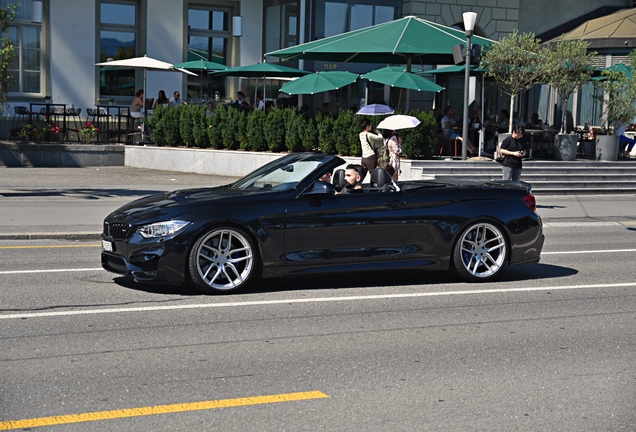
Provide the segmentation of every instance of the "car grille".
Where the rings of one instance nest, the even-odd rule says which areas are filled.
[[[111,237],[114,239],[119,239],[119,240],[127,238],[130,228],[130,224],[120,223],[109,223],[105,221],[104,224],[104,235],[107,237]]]
[[[158,261],[156,260],[151,260],[153,261],[148,261],[143,263],[142,266],[142,271],[145,275],[150,276],[156,276],[158,268]]]
[[[108,255],[105,261],[105,264],[110,271],[117,273],[126,274],[128,271],[124,261],[122,258],[112,256]]]

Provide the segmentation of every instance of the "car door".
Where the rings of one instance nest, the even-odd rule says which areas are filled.
[[[395,260],[401,258],[412,224],[412,199],[403,192],[371,192],[316,196],[300,195],[289,203],[285,217],[285,265],[336,265],[344,263],[365,262],[374,262],[380,260]]]

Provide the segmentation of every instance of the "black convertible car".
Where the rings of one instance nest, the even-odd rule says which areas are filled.
[[[281,157],[232,184],[220,187],[179,190],[139,199],[116,210],[104,219],[102,266],[110,272],[129,275],[139,282],[188,283],[206,293],[230,292],[241,289],[254,277],[266,278],[293,275],[396,269],[454,270],[460,278],[469,281],[487,281],[496,276],[505,266],[539,262],[544,239],[541,220],[535,211],[535,200],[528,184],[497,181],[480,183],[470,182],[404,181],[393,184],[385,170],[375,169],[363,193],[337,194],[344,185],[343,169],[336,169],[346,162],[338,156],[309,153],[296,153]],[[335,170],[332,183],[317,180],[324,174]]]

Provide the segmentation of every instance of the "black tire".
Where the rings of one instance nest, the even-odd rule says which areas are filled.
[[[453,263],[455,272],[464,280],[471,282],[491,280],[504,268],[507,260],[508,246],[506,237],[498,227],[490,223],[484,222],[477,222],[469,225],[461,234],[454,248],[453,255]]]
[[[257,259],[256,248],[250,237],[240,229],[233,227],[215,227],[199,237],[190,252],[188,262],[189,278],[196,289],[205,293],[213,294],[235,292],[245,287],[255,274],[257,266]]]

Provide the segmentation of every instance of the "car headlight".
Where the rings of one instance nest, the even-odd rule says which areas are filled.
[[[159,222],[148,225],[143,226],[137,229],[137,231],[142,237],[147,238],[153,238],[162,237],[175,234],[191,223],[187,221],[172,220],[170,221]]]

